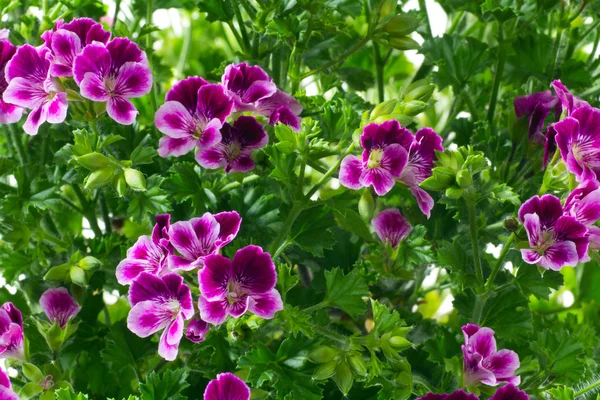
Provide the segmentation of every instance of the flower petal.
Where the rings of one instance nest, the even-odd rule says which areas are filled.
[[[169,155],[177,157],[188,153],[194,149],[197,145],[197,140],[192,137],[178,139],[165,136],[159,140],[158,154],[163,158],[169,156]]]
[[[29,81],[33,85],[43,82],[47,78],[50,65],[49,60],[41,57],[37,49],[29,44],[25,44],[17,49],[15,54],[6,66],[5,73],[6,80],[9,82],[16,78],[23,78]],[[4,101],[8,101],[6,97]]]
[[[217,375],[217,378],[209,382],[204,393],[204,400],[249,400],[251,393],[250,388],[240,378],[230,373],[222,373]]]
[[[171,298],[173,294],[170,293],[164,281],[159,277],[143,272],[133,281],[133,282],[130,288],[128,296],[130,303],[134,306],[138,303],[144,301],[153,301],[160,298],[166,299]]]
[[[198,267],[197,264],[184,257],[175,255],[169,255],[167,259],[168,266],[169,270],[177,271],[178,270],[189,271],[193,270]]]
[[[166,327],[171,323],[173,314],[165,305],[151,300],[148,300],[139,302],[133,306],[129,313],[127,320],[127,325],[129,330],[138,336],[143,338],[151,335]]]
[[[276,289],[272,289],[270,292],[252,296],[249,297],[248,310],[262,318],[267,319],[272,319],[276,313],[284,308],[280,293]]]
[[[363,171],[360,177],[360,183],[364,186],[368,186],[372,185],[374,189],[378,196],[383,196],[389,192],[393,188],[395,184],[395,180],[393,176],[386,170],[381,168],[368,168]]]
[[[76,33],[63,29],[59,29],[52,34],[52,51],[54,58],[54,60],[51,66],[51,75],[58,77],[65,77],[72,76],[72,71],[74,59],[82,51],[82,44],[80,38]]]
[[[79,83],[80,89],[80,94],[84,97],[91,100],[98,102],[104,102],[109,101],[110,97],[106,90],[103,78],[95,73],[89,72],[84,75],[83,80]]]
[[[520,390],[513,384],[509,384],[499,388],[496,392],[489,400],[529,400],[529,396],[527,395],[525,391]]]
[[[51,322],[56,321],[60,327],[65,327],[69,320],[75,317],[79,312],[81,308],[75,300],[69,293],[66,288],[59,288],[47,289],[40,298],[39,303],[48,318]]]
[[[401,145],[397,144],[392,144],[385,147],[383,151],[383,156],[380,163],[380,168],[385,170],[389,172],[392,177],[396,178],[400,178],[402,172],[408,161],[408,153]]]
[[[242,219],[239,214],[235,211],[228,212],[222,212],[214,215],[215,220],[219,223],[219,234],[216,241],[216,246],[220,248],[226,245],[232,241],[236,236],[239,231],[242,221]]]
[[[204,263],[204,267],[199,273],[199,286],[202,297],[209,301],[216,301],[225,299],[227,295],[230,281],[233,278],[236,271],[233,270],[232,262],[227,258],[217,254],[206,256]]]
[[[483,362],[484,367],[494,373],[496,379],[503,379],[512,377],[517,369],[519,368],[520,364],[518,355],[514,351],[503,349],[485,358]]]
[[[261,247],[253,245],[249,245],[237,251],[232,261],[232,275],[240,285],[245,289],[245,293],[252,295],[270,292],[274,288],[277,281],[277,276],[275,266],[269,253],[263,251]]]
[[[175,101],[168,101],[160,106],[155,115],[154,121],[156,126],[159,131],[168,136],[174,138],[189,138],[194,134],[195,126],[194,118],[182,103]]]
[[[198,101],[196,110],[197,114],[201,116],[208,121],[215,118],[223,122],[231,114],[233,103],[231,98],[223,86],[216,84],[208,84],[201,87],[198,91]]]
[[[176,83],[166,94],[166,102],[174,101],[182,104],[190,113],[194,113],[196,109],[198,100],[198,91],[200,87],[209,84],[207,81],[200,77],[196,76],[192,77],[189,77]]]
[[[540,266],[546,269],[551,269],[557,271],[561,269],[565,266],[575,266],[579,260],[576,244],[571,241],[566,241],[562,242],[556,243],[549,247],[539,261]]]
[[[426,216],[429,220],[431,211],[435,204],[433,199],[424,189],[415,186],[410,188],[411,192],[415,197],[418,205],[421,211]]]
[[[340,183],[344,186],[350,189],[357,190],[363,187],[360,181],[360,177],[362,173],[363,169],[362,163],[361,159],[356,156],[352,155],[348,155],[343,159],[340,167],[339,176]]]
[[[186,332],[186,338],[194,343],[199,343],[205,340],[206,336],[210,329],[210,325],[205,321],[199,318],[196,318],[191,321],[188,326]]]
[[[2,96],[5,102],[22,107],[31,109],[35,109],[41,106],[48,96],[41,83],[18,77],[20,78],[13,78],[8,85]]]
[[[18,122],[21,118],[24,110],[20,107],[12,104],[7,103],[0,98],[0,124],[12,124]]]
[[[95,42],[86,46],[80,54],[75,59],[73,65],[73,73],[75,81],[79,85],[87,73],[92,73],[103,78],[107,76],[111,68],[112,61],[110,53],[102,43]]]
[[[402,215],[398,209],[388,209],[379,213],[371,222],[375,231],[383,243],[389,243],[393,249],[397,247],[401,240],[408,236],[412,228],[406,219]]]
[[[485,359],[496,352],[496,342],[494,336],[494,332],[491,328],[483,327],[478,330],[474,335],[470,336],[468,344],[472,346],[473,350],[479,354]]]
[[[218,325],[222,324],[225,320],[228,314],[228,300],[219,300],[212,302],[207,301],[202,295],[199,296],[198,305],[200,316],[203,320],[213,325]]]
[[[45,103],[43,106],[47,115],[47,121],[50,123],[62,123],[66,119],[67,113],[68,104],[67,97],[67,93],[63,92],[60,92],[55,94],[53,98]]]
[[[228,130],[233,137],[229,139],[238,139],[243,149],[257,149],[265,147],[269,143],[269,138],[264,128],[254,117],[248,116],[241,116],[233,123],[233,129]],[[223,133],[222,131],[222,136],[226,136]]]
[[[135,107],[130,100],[123,97],[111,97],[107,103],[107,114],[114,120],[120,124],[125,125],[131,125],[135,120],[138,113],[137,109]]]
[[[198,142],[198,148],[202,149],[207,148],[216,144],[220,142],[222,138],[221,133],[222,124],[221,120],[215,118],[210,120],[203,129]]]
[[[227,160],[224,146],[220,144],[209,148],[207,148],[197,151],[195,156],[196,160],[203,168],[212,169],[216,169],[224,167],[228,164],[228,160]]]
[[[152,84],[152,73],[149,67],[143,63],[135,62],[126,62],[118,71],[117,79],[115,86],[114,92],[120,96],[128,98],[134,98],[143,96],[151,92]]]

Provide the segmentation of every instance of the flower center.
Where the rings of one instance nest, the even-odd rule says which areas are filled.
[[[170,299],[167,303],[167,308],[172,314],[174,316],[178,315],[180,313],[180,309],[181,307],[179,301],[175,299]]]
[[[228,291],[227,298],[230,305],[240,301],[244,294],[245,294],[239,283],[235,281],[232,281],[228,283],[227,293]]]
[[[105,88],[108,95],[112,97],[115,95],[114,93],[116,86],[116,80],[114,77],[110,76],[105,78]]]
[[[228,150],[227,157],[230,162],[236,159],[239,155],[241,151],[241,145],[240,143],[236,141],[232,141],[232,142],[228,144]]]
[[[382,149],[375,149],[371,151],[367,165],[367,167],[371,169],[374,168],[378,168],[380,165],[384,153]]]
[[[202,137],[203,131],[203,125],[201,121],[196,119],[195,118],[192,136],[196,139],[198,140]]]
[[[544,254],[549,247],[553,244],[554,244],[554,236],[552,231],[543,231],[541,235],[540,236],[539,241],[536,247],[537,252],[541,255],[545,255]]]

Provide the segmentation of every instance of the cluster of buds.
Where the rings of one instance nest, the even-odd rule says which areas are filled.
[[[354,384],[354,376],[364,377],[367,376],[367,366],[361,353],[353,350],[345,351],[336,347],[320,346],[308,354],[308,359],[312,362],[320,365],[314,370],[313,377],[314,380],[326,380],[332,377],[340,391],[346,396]]]
[[[409,35],[418,29],[420,23],[419,19],[407,14],[399,15],[396,14],[397,1],[393,0],[385,0],[380,4],[377,25],[374,31],[374,40],[380,43],[403,51],[420,49],[419,43],[412,39]]]
[[[71,283],[85,287],[88,283],[91,276],[101,265],[101,262],[95,258],[91,256],[82,257],[80,252],[76,252],[69,258],[68,262],[63,264],[52,267],[43,278],[48,281],[57,281]]]

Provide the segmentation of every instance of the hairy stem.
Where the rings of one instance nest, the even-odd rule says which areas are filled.
[[[582,395],[599,387],[600,387],[600,379],[592,383],[580,390],[575,393],[575,398]]]
[[[485,289],[489,291],[494,283],[495,278],[501,267],[506,256],[511,248],[513,243],[516,239],[516,234],[512,233],[505,243],[503,247],[500,255],[490,274],[485,285]]]
[[[111,28],[111,33],[114,33],[115,31],[118,19],[118,15],[120,11],[121,0],[116,0],[115,3],[115,11],[113,15],[113,20]]]
[[[478,230],[477,226],[476,215],[476,209],[475,204],[474,193],[471,193],[471,195],[466,197],[468,211],[470,230],[473,258],[477,280],[482,286],[484,280],[483,276],[483,272],[479,250]]]
[[[309,191],[306,196],[306,199],[309,200],[313,195],[315,193],[321,188],[338,169],[344,157],[352,152],[354,148],[354,143],[351,143],[347,150],[342,154],[336,162],[321,178]]]
[[[296,202],[293,206],[284,222],[282,227],[274,241],[271,244],[269,248],[269,252],[274,257],[279,254],[282,250],[281,246],[286,242],[289,233],[291,229],[293,224],[297,218],[300,213],[304,210],[305,204],[300,202]]]
[[[90,226],[96,237],[102,237],[102,232],[98,224],[95,209],[95,204],[89,202],[78,185],[72,185],[73,190],[77,197],[81,205],[84,217],[88,220]]]
[[[384,88],[384,61],[381,56],[379,49],[379,46],[375,43],[373,43],[373,51],[375,66],[376,78],[377,84],[378,100],[380,103],[384,101],[385,97]]]

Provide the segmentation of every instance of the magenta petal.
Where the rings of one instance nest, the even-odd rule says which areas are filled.
[[[255,163],[252,158],[250,154],[240,154],[238,157],[226,166],[225,171],[226,173],[239,172],[246,173],[254,169]]]
[[[281,106],[274,110],[269,117],[269,124],[274,125],[281,123],[290,127],[297,132],[300,131],[301,125],[301,118],[297,115],[293,113],[291,109],[285,106]]]
[[[43,82],[47,77],[50,64],[48,60],[41,57],[37,49],[28,44],[26,44],[18,48],[12,59],[7,63],[5,71],[6,80],[9,82],[16,78],[24,78],[30,80],[30,82]]]
[[[474,350],[484,358],[486,358],[497,352],[496,351],[496,342],[494,336],[494,331],[489,328],[484,327],[480,329],[479,328],[478,332],[471,336],[468,343],[472,346]]]
[[[245,314],[249,307],[250,297],[246,295],[239,296],[235,301],[231,302],[228,308],[228,314],[234,318],[238,318]]]
[[[107,103],[107,114],[114,120],[119,123],[123,125],[131,125],[135,120],[138,112],[134,106],[129,99],[122,97],[111,97]]]
[[[360,177],[363,171],[362,160],[356,156],[352,155],[348,155],[343,159],[340,167],[339,176],[340,183],[344,186],[353,190],[357,190],[363,187],[360,181]]]
[[[42,85],[38,82],[32,81],[26,78],[19,78],[13,78],[8,85],[2,96],[4,101],[11,104],[26,108],[33,109],[40,107],[47,98],[48,94],[44,90]]]
[[[509,384],[499,388],[496,392],[489,400],[529,400],[529,396],[527,395],[525,391],[520,390],[513,384]]]
[[[257,101],[268,97],[274,94],[277,89],[275,83],[268,81],[254,81],[246,90],[241,97],[241,102],[250,104],[257,102]]]
[[[172,312],[165,306],[161,307],[158,304],[151,300],[147,300],[139,302],[133,306],[129,313],[127,320],[127,325],[129,330],[140,337],[147,337],[169,325],[172,318]]]
[[[158,130],[168,136],[174,138],[189,138],[194,132],[195,126],[195,122],[193,117],[183,104],[175,101],[168,101],[159,107],[155,115],[155,124]]]
[[[368,168],[363,171],[360,177],[360,183],[364,186],[368,186],[372,185],[374,189],[378,196],[383,196],[391,190],[395,184],[395,179],[388,171],[381,168]]]
[[[559,217],[563,214],[563,209],[560,200],[555,196],[549,194],[539,197],[540,196],[534,196],[521,205],[518,213],[519,219],[523,222],[526,214],[537,214],[540,220],[540,224],[543,229],[554,226]]]
[[[17,324],[21,327],[23,327],[23,319],[21,311],[12,303],[11,302],[7,302],[0,306],[0,309],[5,311],[7,314],[11,322]]]
[[[421,211],[425,214],[428,219],[430,218],[430,214],[435,204],[433,198],[424,190],[418,187],[411,187],[410,189],[412,194],[415,196],[418,205]]]
[[[80,54],[75,58],[73,70],[74,78],[77,84],[80,84],[84,78],[86,73],[92,73],[101,77],[106,77],[111,69],[112,62],[110,53],[102,43],[96,42],[86,46]]]
[[[228,164],[224,147],[220,144],[213,147],[203,149],[196,152],[196,161],[203,167],[209,169],[216,169],[224,167]]]
[[[1,368],[0,369],[0,386],[1,386],[5,388],[11,388],[11,385],[9,377],[7,373]]]
[[[192,320],[189,324],[186,331],[186,338],[194,343],[199,343],[205,340],[206,336],[210,329],[210,325],[206,322],[201,319],[197,318]]]
[[[189,77],[177,83],[167,92],[165,101],[168,102],[173,101],[181,103],[186,108],[190,114],[195,112],[198,100],[198,90],[203,86],[209,83],[202,78],[196,76],[192,77]]]
[[[571,241],[566,241],[562,242],[559,242],[552,245],[547,249],[541,258],[539,264],[543,268],[557,271],[561,269],[565,266],[575,266],[579,260],[576,244]]]
[[[67,98],[67,93],[63,92],[60,92],[55,94],[53,99],[48,101],[43,105],[47,116],[46,118],[49,123],[62,123],[66,118],[68,105]]]
[[[20,107],[4,102],[0,97],[0,124],[12,124],[18,122],[21,118],[24,110]]]
[[[177,157],[188,153],[194,149],[197,144],[197,140],[192,137],[178,139],[165,136],[159,140],[158,154],[162,157],[166,157],[170,155]]]
[[[166,360],[171,362],[177,358],[179,344],[183,335],[183,319],[179,316],[171,322],[164,330],[159,340],[158,354]]]
[[[527,249],[520,249],[521,252],[523,260],[529,264],[535,264],[539,263],[542,256],[536,251],[535,250]]]
[[[106,90],[103,78],[96,74],[89,72],[84,75],[83,80],[79,83],[80,88],[80,92],[82,96],[88,99],[98,102],[104,102],[109,101],[110,97]]]
[[[11,389],[6,387],[0,386],[0,400],[18,400],[21,398]]]
[[[529,243],[531,247],[536,247],[540,240],[542,234],[540,220],[538,215],[535,213],[533,214],[526,214],[524,217],[524,226],[526,230],[529,239]]]
[[[555,226],[555,235],[558,240],[572,240],[584,238],[587,232],[587,228],[575,218],[571,216],[563,216],[559,218]]]
[[[360,139],[361,145],[365,152],[363,154],[363,160],[374,149],[383,149],[392,144],[400,144],[407,152],[414,141],[413,134],[407,129],[402,127],[397,120],[389,120],[380,124],[374,123],[369,124],[364,127]]]
[[[133,282],[130,288],[128,296],[130,302],[133,306],[141,301],[154,300],[157,298],[167,298],[174,297],[174,293],[170,293],[164,281],[159,277],[143,272],[133,281]]]
[[[216,254],[207,256],[204,261],[204,267],[199,273],[199,284],[201,295],[208,301],[215,301],[225,299],[228,293],[228,288],[230,281],[234,276],[235,271],[233,269],[231,261],[225,257]]]
[[[184,257],[175,255],[169,255],[167,259],[168,266],[169,270],[176,271],[178,270],[189,271],[193,270],[199,266],[197,264]]]
[[[270,292],[274,288],[277,281],[277,276],[275,266],[269,253],[263,251],[261,247],[253,245],[249,245],[237,251],[232,261],[232,271],[235,278],[244,289],[245,293],[252,294],[252,295]]]
[[[519,357],[514,351],[503,349],[486,358],[482,366],[494,373],[497,380],[512,377],[520,365]]]
[[[228,139],[228,141],[237,139],[244,149],[257,149],[265,147],[269,143],[269,138],[264,128],[254,117],[248,116],[240,116],[233,124],[233,129],[229,129],[228,132],[232,137],[226,138],[223,132],[225,125],[221,131],[224,140]]]
[[[215,118],[210,120],[203,129],[199,139],[197,143],[199,149],[207,148],[216,144],[221,141],[221,135],[220,131],[222,127],[222,123],[219,119]]]
[[[248,304],[248,310],[262,318],[267,319],[272,319],[276,313],[284,308],[280,293],[275,289],[273,289],[269,292],[258,295],[250,296]]]
[[[52,322],[56,321],[59,325],[59,326],[64,328],[68,322],[78,314],[81,308],[69,293],[66,288],[59,288],[49,289],[44,292],[40,298],[39,303],[49,320]]]
[[[408,236],[412,228],[406,219],[403,217],[398,209],[388,209],[379,213],[371,222],[377,234],[384,243],[389,243],[395,249],[401,241]]]
[[[556,80],[551,83],[554,89],[562,104],[562,108],[567,109],[567,116],[571,115],[577,108],[590,105],[588,103],[571,94],[568,89],[564,86],[560,80]]]
[[[54,60],[51,69],[51,75],[59,77],[65,77],[72,76],[72,71],[74,59],[82,51],[82,44],[78,35],[73,32],[64,29],[60,29],[52,34],[52,51],[54,56]]]
[[[24,131],[28,134],[34,136],[32,135],[37,135],[40,125],[45,122],[47,118],[47,111],[41,106],[32,110],[28,116],[23,126]]]
[[[133,98],[140,97],[149,93],[150,93],[152,86],[152,74],[150,69],[146,64],[135,62],[126,62],[119,70],[117,79],[115,83],[115,87],[114,92],[122,97]]]
[[[201,296],[199,296],[198,305],[200,316],[203,320],[213,325],[218,325],[222,324],[225,320],[227,316],[228,312],[228,300],[218,300],[213,302],[209,302]]]
[[[398,144],[392,144],[385,147],[383,151],[383,155],[380,164],[380,168],[387,170],[394,178],[400,178],[402,171],[406,165],[408,161],[408,154],[404,148]]]
[[[215,245],[220,248],[224,246],[231,242],[236,236],[240,228],[242,221],[242,219],[238,213],[234,211],[229,212],[222,212],[214,215],[215,220],[217,221],[220,227],[218,236]]]
[[[238,377],[230,373],[222,373],[217,375],[217,378],[209,382],[204,393],[204,400],[249,400],[251,393],[250,388]]]
[[[208,121],[216,118],[222,122],[230,115],[233,105],[231,98],[223,86],[216,84],[208,84],[201,87],[198,91],[198,101],[196,110],[197,114],[201,116]]]

